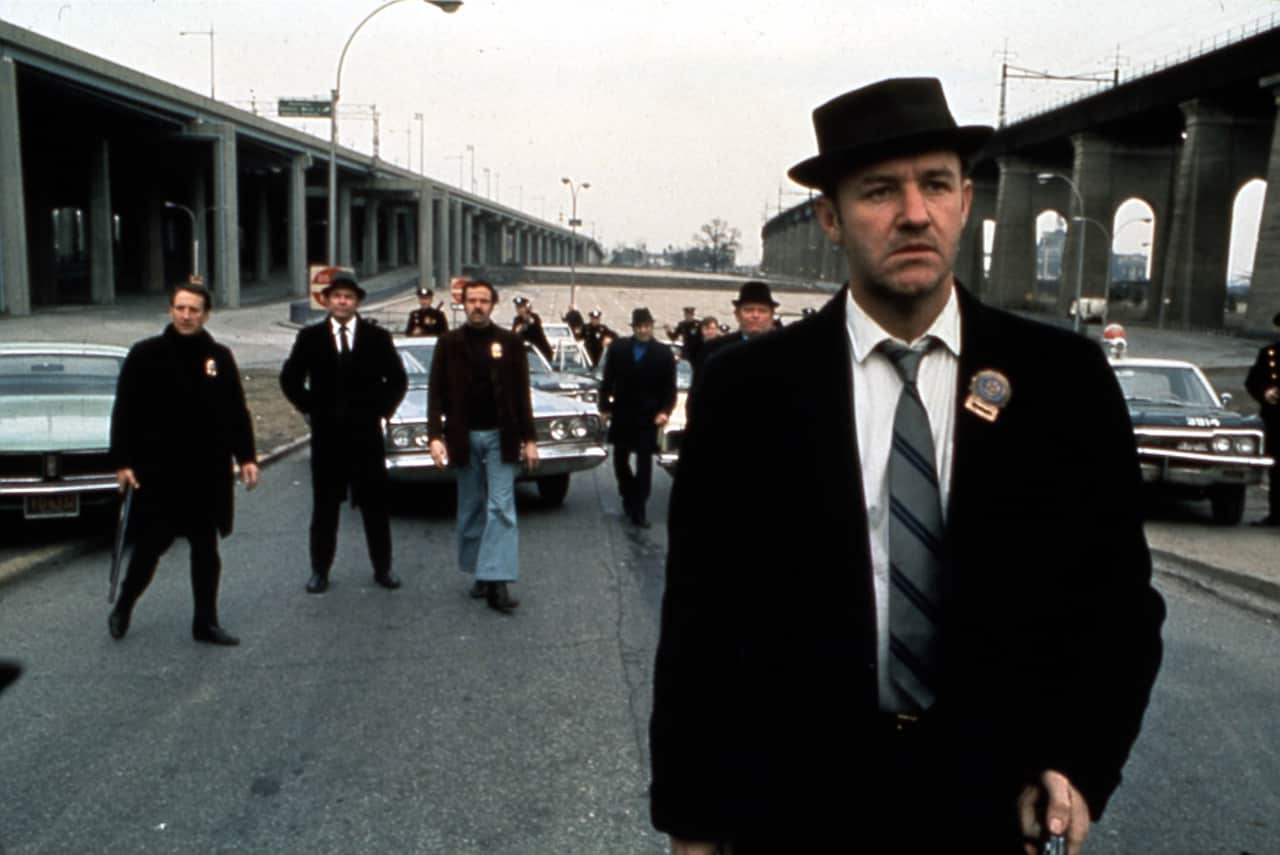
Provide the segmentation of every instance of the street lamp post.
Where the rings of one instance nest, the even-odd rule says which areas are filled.
[[[210,84],[210,100],[216,100],[215,87],[215,60],[214,49],[215,31],[212,21],[207,31],[179,31],[179,36],[186,36],[190,35],[205,36],[209,37]]]
[[[199,276],[198,260],[199,258],[199,240],[195,214],[189,207],[169,201],[165,201],[163,206],[167,209],[183,211],[188,215],[191,221],[192,245],[192,278]]]
[[[477,187],[475,171],[475,149],[473,144],[466,144],[466,151],[470,153],[470,192],[475,196],[477,192]]]
[[[562,177],[562,183],[570,188],[572,210],[569,222],[572,236],[571,240],[570,259],[571,276],[569,304],[571,308],[576,307],[576,256],[577,250],[576,231],[581,222],[577,215],[577,198],[579,190],[589,189],[589,182],[583,182],[578,186],[568,177]]]
[[[368,14],[356,27],[347,39],[340,54],[335,77],[335,85],[331,92],[330,110],[331,114],[331,134],[329,156],[328,209],[328,242],[327,253],[330,266],[337,266],[337,168],[336,164],[338,131],[338,107],[340,95],[342,68],[350,45],[358,33],[368,21],[389,7],[407,0],[389,0]],[[461,0],[423,0],[446,13],[454,13],[462,4]]]
[[[1086,231],[1082,224],[1077,262],[1077,279],[1075,289],[1075,311],[1073,321],[1073,330],[1079,333],[1081,326],[1082,302],[1082,293]],[[1079,207],[1080,217],[1084,218],[1084,204],[1083,199],[1074,181],[1063,175],[1056,173],[1038,173],[1037,178],[1038,182],[1042,184],[1055,179],[1064,181],[1070,188]]]

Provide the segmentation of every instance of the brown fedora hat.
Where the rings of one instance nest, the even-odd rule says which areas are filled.
[[[955,151],[964,161],[976,153],[990,138],[994,131],[990,126],[958,126],[949,110],[940,81],[935,78],[895,78],[881,81],[836,97],[812,111],[819,154],[793,166],[787,175],[799,184],[819,189],[860,166],[880,160],[937,149]]]

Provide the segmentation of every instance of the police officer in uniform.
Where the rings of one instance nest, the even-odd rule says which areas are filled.
[[[562,317],[562,321],[568,325],[576,341],[582,341],[584,332],[585,321],[581,312],[575,307],[571,307]]]
[[[594,309],[589,314],[589,321],[583,331],[583,343],[588,355],[592,361],[593,365],[598,364],[604,351],[606,337],[616,338],[616,333],[601,322],[602,312],[598,309]]]
[[[691,362],[695,359],[702,343],[701,328],[701,323],[696,316],[696,306],[685,306],[682,310],[684,314],[683,319],[673,328],[668,326],[666,330],[669,340],[680,343],[683,357]]]
[[[448,331],[448,324],[445,314],[438,308],[432,305],[433,291],[429,288],[418,288],[417,293],[420,306],[409,314],[405,332],[405,336],[438,336]]]
[[[1245,388],[1258,403],[1265,430],[1265,452],[1275,459],[1280,441],[1280,340],[1260,349],[1257,357],[1246,378]],[[1270,469],[1269,504],[1267,516],[1254,522],[1254,526],[1280,526],[1280,461]],[[1273,318],[1274,324],[1280,328],[1280,313]]]
[[[517,296],[513,300],[517,313],[511,330],[539,350],[549,361],[553,356],[553,352],[544,332],[540,316],[531,310],[531,302],[527,297]]]

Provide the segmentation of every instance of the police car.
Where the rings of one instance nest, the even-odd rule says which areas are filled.
[[[1244,512],[1246,487],[1259,484],[1274,460],[1265,454],[1263,423],[1257,415],[1244,415],[1227,409],[1231,395],[1218,395],[1201,370],[1189,361],[1131,357],[1127,355],[1123,329],[1114,323],[1103,333],[1109,360],[1120,383],[1134,429],[1144,483],[1187,498],[1210,500],[1214,521],[1232,526],[1240,522]]]

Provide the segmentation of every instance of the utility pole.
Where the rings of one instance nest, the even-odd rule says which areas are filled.
[[[180,36],[196,35],[209,37],[210,86],[210,98],[216,100],[215,87],[215,51],[214,47],[215,33],[212,21],[208,30],[204,31],[179,31]]]

